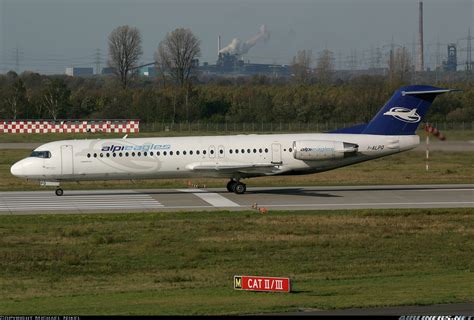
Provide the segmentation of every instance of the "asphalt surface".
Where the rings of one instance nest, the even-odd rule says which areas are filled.
[[[364,315],[381,315],[404,316],[425,315],[448,316],[474,316],[474,302],[469,303],[447,304],[442,304],[422,306],[400,306],[392,307],[370,308],[355,308],[335,310],[303,310],[299,312],[291,313],[285,313],[285,315],[292,315],[321,316],[326,315],[331,316],[344,315],[342,316],[351,315],[359,316]]]
[[[124,212],[171,211],[236,210],[252,210],[254,206],[271,210],[350,209],[379,208],[446,208],[450,207],[465,208],[474,208],[474,184],[462,185],[412,185],[358,186],[292,187],[267,188],[263,187],[256,188],[249,187],[244,195],[232,194],[221,188],[205,189],[147,189],[125,190],[65,190],[63,196],[59,197],[54,194],[54,188],[47,191],[36,191],[0,192],[0,214],[47,213]]]
[[[442,141],[436,140],[432,138],[429,145],[429,149],[433,151],[451,151],[455,152],[464,151],[474,151],[474,140],[464,141],[450,140]],[[0,149],[24,149],[33,150],[44,143],[23,143],[0,143]],[[419,151],[426,151],[426,144],[424,139],[422,139],[420,145],[414,150]]]

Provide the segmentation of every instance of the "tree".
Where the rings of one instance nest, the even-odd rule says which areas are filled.
[[[119,77],[122,87],[125,88],[129,85],[130,78],[132,75],[131,71],[135,68],[143,52],[141,44],[141,34],[137,28],[124,25],[116,28],[111,32],[108,39],[109,51],[109,55],[108,66],[113,68],[115,74]]]
[[[9,116],[13,119],[17,119],[18,116],[22,116],[28,108],[28,99],[26,93],[26,88],[21,78],[16,78],[16,79],[11,88],[9,95],[6,97],[5,102]]]
[[[161,41],[155,54],[155,58],[157,65],[161,70],[161,72],[165,71],[169,72],[172,78],[183,88],[188,82],[193,70],[197,67],[196,58],[200,56],[200,40],[194,35],[190,29],[178,28],[170,33]]]
[[[292,65],[291,65],[296,81],[302,83],[306,83],[310,81],[311,75],[311,66],[313,58],[311,50],[300,50],[295,57],[293,57]]]
[[[324,49],[319,55],[317,62],[316,71],[317,77],[320,82],[324,84],[330,83],[332,79],[332,75],[334,71],[334,63],[333,52],[327,49]]]
[[[390,59],[388,62],[389,66],[389,80],[392,85],[397,86],[401,83],[407,82],[411,76],[412,68],[413,70],[412,64],[408,50],[404,47],[396,49],[395,53],[391,52]]]
[[[68,105],[69,105],[70,91],[64,82],[58,79],[55,79],[51,81],[43,92],[42,103],[44,107],[51,117],[56,121],[59,115],[64,115]]]

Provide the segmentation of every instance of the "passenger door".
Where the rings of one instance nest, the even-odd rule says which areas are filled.
[[[220,145],[218,148],[218,157],[220,158],[224,158],[225,154],[225,150],[224,146]]]
[[[282,164],[281,148],[281,144],[277,143],[273,143],[275,144],[272,144],[272,163],[275,164]]]
[[[211,145],[209,148],[209,157],[211,158],[215,158],[215,153],[216,149],[214,145]]]
[[[61,174],[64,175],[73,175],[74,173],[73,152],[73,146],[71,145],[62,145],[61,148]]]

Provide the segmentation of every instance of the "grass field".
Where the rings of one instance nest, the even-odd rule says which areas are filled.
[[[436,151],[431,153],[430,170],[426,172],[425,167],[424,153],[415,151],[407,152],[363,163],[317,174],[287,177],[265,177],[246,180],[248,187],[257,186],[281,186],[328,185],[338,185],[405,184],[463,183],[473,183],[474,171],[474,159],[471,152],[446,152]],[[29,150],[0,150],[0,191],[21,190],[36,190],[41,189],[37,182],[29,182],[12,176],[10,172],[11,165],[29,154]],[[63,189],[73,189],[130,188],[182,188],[187,186],[187,179],[177,180],[164,179],[166,180],[149,180],[132,182],[128,181],[107,181],[72,183],[63,183]],[[200,186],[215,187],[225,187],[227,179],[198,179],[191,182]]]
[[[154,314],[158,315],[181,314],[246,314],[291,311],[308,308],[332,309],[339,308],[465,302],[474,299],[473,259],[474,213],[471,209],[407,209],[403,210],[376,210],[273,212],[263,215],[253,212],[224,212],[63,215],[0,216],[0,309],[2,314]],[[260,275],[292,277],[294,293],[254,293],[233,290],[233,275]]]
[[[0,143],[19,142],[40,143],[44,143],[59,140],[78,139],[121,138],[126,134],[107,134],[95,133],[73,134],[57,134],[49,133],[47,134],[0,134]],[[162,131],[156,132],[142,132],[138,134],[130,134],[127,136],[131,138],[140,137],[164,137],[187,136],[196,136],[201,135],[205,136],[212,135],[230,135],[250,133],[255,134],[267,134],[290,133],[292,132],[242,132],[220,131],[213,132],[205,131],[170,131],[168,132]],[[450,140],[470,140],[474,139],[474,130],[449,130],[442,133]],[[416,133],[421,137],[425,137],[424,131],[420,130]]]

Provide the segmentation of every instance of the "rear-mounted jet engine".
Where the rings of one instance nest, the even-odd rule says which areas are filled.
[[[323,160],[340,159],[355,155],[357,152],[359,146],[356,144],[338,141],[329,141],[309,140],[304,141],[294,141],[293,144],[294,153],[293,154],[295,159],[302,160],[312,161],[317,160]]]

